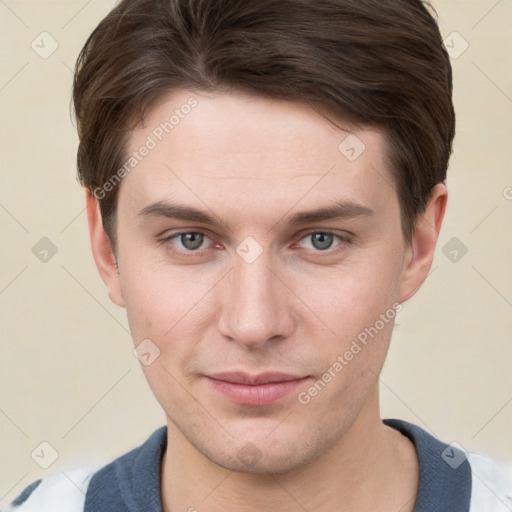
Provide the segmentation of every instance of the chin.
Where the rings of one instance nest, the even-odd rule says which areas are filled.
[[[257,460],[250,455],[246,454],[242,455],[238,452],[227,458],[223,455],[210,459],[216,464],[228,470],[239,473],[267,475],[270,474],[285,474],[298,469],[307,464],[308,460],[300,460],[295,456],[292,458],[287,455],[260,453]]]
[[[318,458],[326,447],[325,442],[320,439],[314,440],[308,440],[299,442],[298,435],[289,437],[287,443],[282,439],[264,442],[258,441],[241,443],[232,441],[224,450],[220,451],[218,445],[214,448],[211,443],[207,446],[195,446],[200,452],[212,462],[228,470],[240,473],[259,474],[283,474],[297,470]]]

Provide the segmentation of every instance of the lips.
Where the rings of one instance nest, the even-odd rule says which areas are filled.
[[[277,402],[292,392],[300,385],[310,378],[309,376],[304,376],[279,372],[269,372],[253,375],[243,372],[225,372],[213,374],[206,377],[214,390],[235,403],[245,405],[258,406],[269,405]]]
[[[235,384],[256,385],[266,384],[276,382],[283,382],[299,380],[305,377],[301,376],[279,372],[270,372],[254,375],[242,372],[224,372],[210,375],[211,378],[218,380]]]

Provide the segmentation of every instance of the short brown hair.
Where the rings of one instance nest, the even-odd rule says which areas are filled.
[[[381,127],[388,141],[390,171],[396,186],[401,212],[402,233],[406,242],[410,242],[418,213],[424,211],[434,186],[445,180],[455,129],[455,116],[452,101],[452,70],[437,24],[427,3],[415,0],[122,0],[100,23],[88,39],[77,60],[73,91],[74,106],[80,140],[77,161],[80,182],[92,192],[102,188],[123,165],[130,133],[145,117],[155,103],[174,89],[181,88],[209,91],[225,89],[318,105],[340,118]],[[118,187],[109,187],[99,200],[104,227],[115,248],[115,217]]]

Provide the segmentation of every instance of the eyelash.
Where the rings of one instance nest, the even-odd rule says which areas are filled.
[[[315,255],[324,256],[331,256],[344,250],[345,246],[351,243],[351,238],[330,231],[318,230],[314,230],[308,232],[301,236],[299,242],[311,235],[320,233],[324,235],[331,235],[336,238],[338,238],[340,242],[334,249],[330,248],[323,250],[313,250]],[[189,231],[182,231],[165,236],[158,239],[159,244],[164,244],[168,243],[184,234],[199,234],[213,241],[211,237],[205,231],[197,230]],[[202,249],[191,250],[171,248],[171,252],[180,254],[180,256],[187,258],[193,258],[201,255]]]

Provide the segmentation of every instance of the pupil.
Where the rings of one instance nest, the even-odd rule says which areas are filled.
[[[324,233],[316,233],[312,235],[313,237],[313,246],[318,249],[324,250],[329,248],[332,244],[333,240],[333,235]]]
[[[203,239],[203,235],[199,233],[186,233],[181,235],[181,242],[185,248],[193,250],[198,248],[201,246]]]

